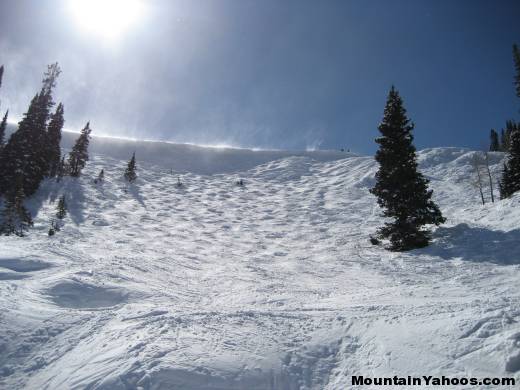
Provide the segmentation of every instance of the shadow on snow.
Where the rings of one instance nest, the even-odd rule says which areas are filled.
[[[83,184],[79,178],[63,177],[59,184],[53,179],[48,179],[43,182],[36,194],[27,200],[27,206],[33,217],[37,215],[45,202],[48,201],[56,208],[58,198],[64,193],[67,206],[67,210],[69,218],[77,225],[85,221],[84,211],[86,199],[85,198]]]
[[[516,229],[508,232],[488,229],[481,227],[472,227],[464,223],[451,227],[441,227],[436,230],[433,236],[434,241],[430,247],[423,249],[427,254],[449,260],[458,258],[465,261],[482,262],[489,262],[497,264],[507,265],[520,264],[520,229]]]

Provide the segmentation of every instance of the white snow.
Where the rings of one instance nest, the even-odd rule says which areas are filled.
[[[306,152],[256,151],[94,138],[85,174],[78,180],[66,178],[60,183],[47,182],[28,204],[35,215],[35,225],[26,238],[0,237],[0,388],[13,389],[352,389],[351,376],[500,376],[520,378],[520,218],[519,197],[480,206],[478,191],[470,185],[472,151],[458,148],[436,148],[419,152],[420,165],[448,222],[436,230],[431,247],[404,253],[393,253],[369,244],[368,237],[383,222],[374,197],[369,193],[377,166],[373,158],[338,152]],[[61,231],[49,238],[47,232],[58,197],[65,193],[70,212]],[[127,161],[135,149],[139,179],[132,187],[121,178]],[[497,178],[503,156],[499,152],[491,155],[492,171]],[[99,186],[92,182],[103,167],[106,180]],[[65,135],[66,147],[76,135]],[[239,177],[244,180],[244,187],[234,184]],[[178,176],[184,185],[176,187]]]

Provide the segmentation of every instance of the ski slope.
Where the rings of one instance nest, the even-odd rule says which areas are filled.
[[[397,254],[369,244],[368,238],[383,221],[374,198],[369,192],[377,166],[373,158],[338,152],[293,152],[216,148],[102,138],[92,139],[91,158],[80,180],[66,178],[60,183],[48,181],[29,203],[36,222],[28,237],[0,237],[0,389],[351,389],[351,375],[484,377],[503,376],[520,379],[520,197],[480,206],[478,191],[470,185],[472,151],[458,148],[438,148],[419,151],[420,168],[431,181],[434,197],[449,222],[436,230],[431,247]],[[59,196],[64,192],[70,210],[63,229],[51,238],[46,235]],[[127,185],[121,176],[132,151],[136,151],[139,177],[135,185]],[[491,154],[492,171],[498,177],[503,155]],[[97,185],[92,182],[103,167],[106,181]],[[63,143],[67,147],[75,136],[67,133]],[[243,188],[234,184],[239,177],[245,181]]]

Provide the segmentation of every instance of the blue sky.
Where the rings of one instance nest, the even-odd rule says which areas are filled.
[[[361,153],[372,153],[376,150],[375,138],[389,88],[394,83],[401,93],[410,117],[416,124],[415,137],[418,148],[438,146],[463,146],[478,148],[487,146],[490,127],[499,128],[510,118],[519,119],[520,100],[515,96],[512,84],[514,72],[511,51],[513,42],[520,43],[520,0],[370,0],[366,1],[244,0],[144,0],[141,15],[115,42],[81,29],[72,14],[68,0],[0,0],[0,62],[7,66],[0,95],[3,109],[10,108],[14,117],[20,117],[38,87],[45,64],[59,60],[63,70],[55,96],[65,104],[66,127],[79,130],[88,119],[98,134],[208,144],[225,144],[248,147],[300,149],[318,147],[324,149],[345,147]]]

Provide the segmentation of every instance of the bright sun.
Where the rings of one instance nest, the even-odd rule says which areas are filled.
[[[110,40],[118,38],[134,24],[138,19],[142,11],[142,0],[69,0],[69,4],[71,12],[74,16],[78,25],[84,30]]]

